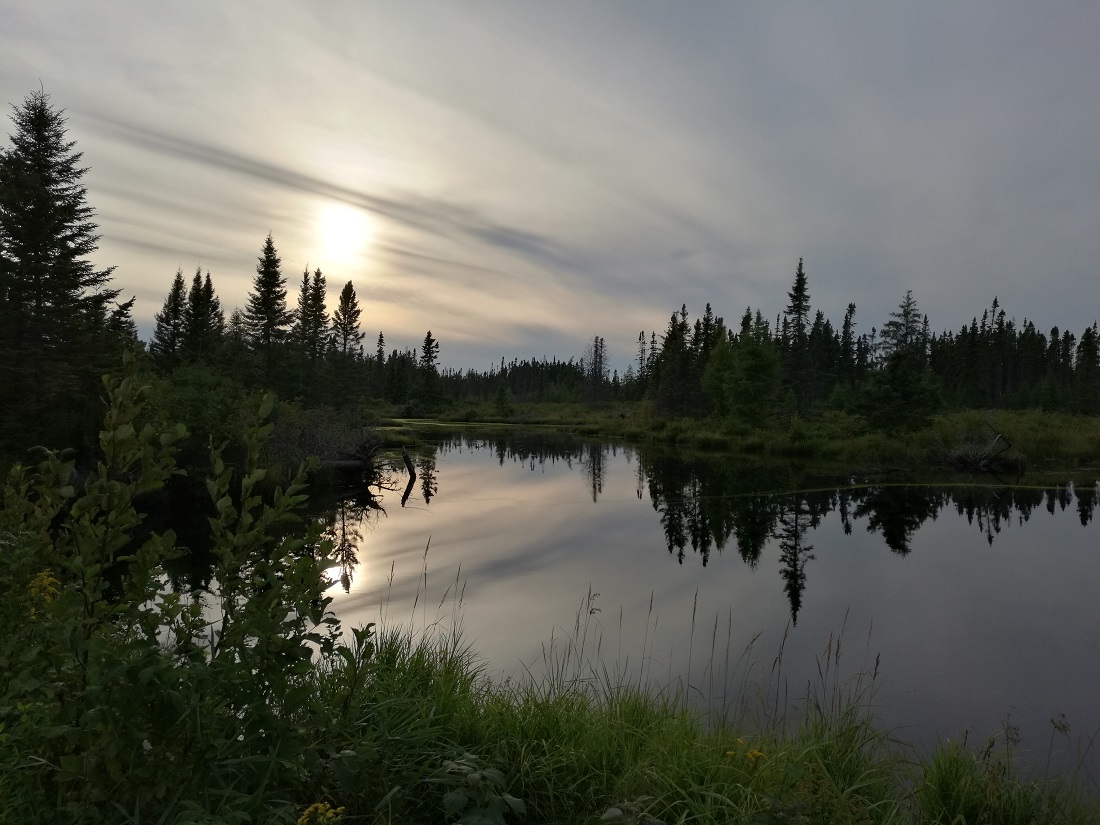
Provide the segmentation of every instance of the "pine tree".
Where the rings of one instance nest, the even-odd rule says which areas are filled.
[[[161,368],[167,370],[175,366],[179,359],[183,339],[186,290],[182,269],[178,269],[161,311],[154,315],[156,325],[150,345],[150,351]]]
[[[286,308],[286,282],[280,271],[281,262],[270,233],[264,243],[258,262],[253,288],[243,313],[243,318],[252,348],[262,360],[266,384],[271,387],[278,371],[278,347],[283,341],[290,323],[293,319],[293,313]]]
[[[803,258],[800,257],[796,273],[795,281],[788,293],[789,302],[786,309],[786,316],[789,321],[792,342],[804,341],[808,334],[810,303],[807,279],[804,269]]]
[[[784,340],[786,347],[786,375],[794,395],[796,411],[799,415],[805,415],[813,399],[813,393],[809,347],[809,325],[810,297],[802,258],[800,258],[796,272],[795,282],[788,294],[789,301],[783,318]]]
[[[181,352],[185,359],[196,361],[209,361],[219,345],[224,334],[225,322],[219,301],[215,293],[209,271],[203,280],[200,267],[194,274],[184,310],[182,343]]]
[[[339,304],[332,317],[332,330],[334,337],[336,349],[344,359],[355,355],[364,335],[359,328],[361,312],[352,281],[349,280],[342,289],[339,300]]]
[[[911,290],[907,291],[896,312],[890,313],[890,320],[885,323],[880,331],[880,337],[883,358],[887,358],[895,352],[912,350],[922,353],[924,343],[921,324],[921,314]]]
[[[88,258],[96,251],[99,238],[81,179],[87,170],[79,165],[82,156],[67,139],[64,112],[53,108],[45,91],[28,94],[20,107],[13,107],[12,147],[0,154],[0,383],[7,399],[0,407],[0,443],[14,444],[31,440],[84,437],[87,433],[79,399],[95,398],[99,372],[110,365],[114,354],[112,336],[102,334],[109,329],[110,306],[120,291],[107,288],[113,268],[96,269]]]
[[[426,372],[438,372],[437,368],[439,348],[438,342],[432,335],[431,331],[428,330],[423,340],[419,365],[421,369]]]
[[[418,376],[420,396],[429,406],[435,405],[439,400],[440,394],[438,363],[439,344],[429,329],[423,339],[418,367]]]
[[[850,384],[854,381],[856,373],[856,364],[857,358],[855,334],[854,336],[856,303],[849,303],[846,310],[842,326],[840,349],[840,361],[838,376],[842,382]]]

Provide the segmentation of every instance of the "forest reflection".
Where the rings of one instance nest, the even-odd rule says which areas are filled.
[[[470,438],[459,434],[418,448],[416,462],[421,506],[430,507],[434,498],[447,493],[445,483],[440,487],[437,461],[453,452],[489,451],[501,467],[510,462],[536,473],[563,462],[575,475],[594,503],[602,497],[608,465],[622,452],[633,465],[638,499],[648,501],[658,516],[668,553],[680,564],[697,563],[706,566],[715,554],[735,553],[754,570],[769,546],[778,550],[782,588],[789,603],[792,623],[797,621],[814,556],[813,535],[829,514],[837,512],[843,534],[852,535],[854,524],[878,536],[892,553],[907,556],[919,527],[946,512],[954,512],[980,532],[991,547],[1009,522],[1026,523],[1039,508],[1052,513],[1074,511],[1083,526],[1092,522],[1098,501],[1098,481],[1027,486],[1002,484],[988,479],[965,479],[952,484],[897,483],[888,477],[826,477],[807,469],[685,455],[676,451],[582,441],[550,433],[528,432]],[[341,502],[326,513],[326,535],[332,540],[342,586],[346,591],[354,574],[355,550],[372,518],[382,512],[377,500],[361,495]]]

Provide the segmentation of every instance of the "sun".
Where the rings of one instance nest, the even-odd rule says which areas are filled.
[[[359,263],[370,242],[372,234],[372,227],[370,218],[364,211],[348,204],[329,201],[321,205],[316,217],[315,230],[321,253],[321,266],[351,266]]]

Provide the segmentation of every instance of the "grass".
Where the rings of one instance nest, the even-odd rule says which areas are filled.
[[[658,419],[645,403],[613,403],[599,409],[578,404],[520,404],[504,415],[490,404],[454,406],[432,420],[383,420],[387,439],[406,444],[425,428],[437,425],[477,427],[521,426],[526,427],[550,427],[588,438],[611,438],[691,450],[758,457],[767,460],[800,460],[850,469],[915,468],[984,469],[995,456],[997,470],[1014,472],[1024,468],[1085,468],[1100,465],[1100,416],[1082,416],[1034,411],[970,410],[940,414],[921,430],[891,433],[872,429],[862,417],[835,410],[825,410],[809,420],[793,418],[758,429],[730,419]]]
[[[1024,780],[1015,770],[1010,751],[996,753],[991,742],[977,753],[951,741],[921,757],[875,724],[872,711],[877,667],[851,674],[840,667],[844,631],[832,638],[818,660],[818,679],[796,700],[789,697],[781,648],[763,682],[750,679],[752,647],[735,657],[719,643],[718,622],[710,636],[710,650],[700,678],[728,681],[730,665],[740,677],[739,691],[716,707],[700,707],[679,682],[653,682],[641,662],[629,678],[598,663],[604,639],[592,620],[593,593],[587,594],[571,633],[547,643],[541,670],[499,683],[486,679],[474,652],[462,643],[457,623],[413,634],[407,627],[385,626],[361,653],[362,681],[351,695],[347,661],[333,661],[317,672],[317,688],[334,701],[351,701],[339,736],[340,768],[332,770],[332,782],[315,787],[315,796],[346,808],[348,820],[397,823],[436,821],[460,787],[464,822],[591,823],[859,823],[1100,823],[1100,802],[1066,779]]]

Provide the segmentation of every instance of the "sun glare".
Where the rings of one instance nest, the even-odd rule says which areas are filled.
[[[321,258],[319,262],[322,268],[335,265],[344,266],[358,264],[371,239],[371,222],[367,214],[361,210],[348,204],[328,202],[321,207],[316,220],[316,230],[320,248]]]

